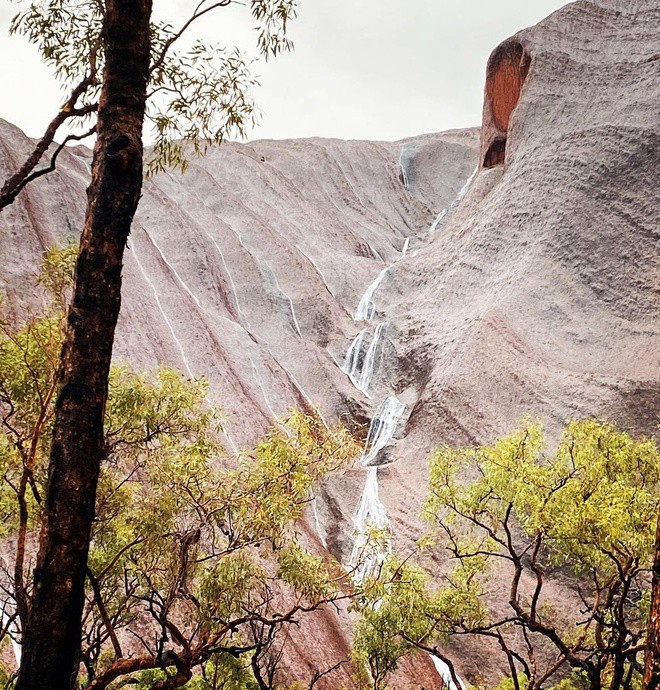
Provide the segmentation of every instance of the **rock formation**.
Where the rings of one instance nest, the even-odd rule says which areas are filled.
[[[657,242],[660,204],[656,190],[660,169],[660,65],[657,42],[660,8],[656,0],[579,0],[497,47],[487,65],[483,129],[432,134],[393,143],[313,139],[227,144],[194,161],[186,175],[159,174],[147,184],[130,241],[116,355],[146,369],[163,361],[211,381],[211,394],[225,409],[228,448],[245,446],[291,407],[318,404],[326,417],[345,420],[363,433],[382,402],[395,395],[405,408],[394,428],[393,443],[378,453],[380,496],[401,549],[407,548],[418,526],[429,449],[438,442],[466,443],[487,441],[508,430],[523,415],[541,416],[552,436],[569,417],[606,416],[637,432],[655,433],[660,399]],[[58,172],[35,183],[0,216],[2,291],[17,318],[33,304],[32,287],[40,255],[48,245],[76,235],[81,225],[91,152],[79,146],[64,153]],[[359,466],[319,488],[317,520],[310,516],[307,538],[347,563],[353,546],[353,520],[370,470]],[[350,634],[329,614],[295,636],[291,668],[302,675],[343,655]],[[495,677],[506,668],[497,654],[463,645],[458,651],[457,668],[465,678]],[[29,140],[12,125],[0,123],[0,170],[3,174],[23,156]],[[393,687],[436,687],[439,681],[429,660],[421,657],[406,663]],[[344,667],[326,679],[328,689],[351,683]]]

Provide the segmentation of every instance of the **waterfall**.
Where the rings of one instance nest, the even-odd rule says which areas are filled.
[[[452,212],[468,192],[478,172],[478,165],[468,178],[454,199],[449,206],[441,211],[436,218],[431,226],[429,227],[428,232],[432,233],[438,230],[439,226],[447,215]]]
[[[151,236],[145,228],[143,228],[145,234],[157,251],[163,261],[175,277],[178,282],[194,301],[199,309],[204,313],[208,312],[202,305],[199,299],[191,290],[167,258],[155,239]]]
[[[381,344],[383,332],[387,325],[387,321],[377,325],[366,352],[364,351],[365,339],[369,330],[365,328],[360,331],[351,343],[347,352],[344,363],[341,368],[343,372],[347,374],[355,387],[369,397],[369,389],[371,385],[378,351]]]
[[[376,314],[375,303],[375,294],[386,275],[395,264],[404,259],[408,251],[411,237],[407,236],[404,241],[401,254],[394,262],[382,269],[376,278],[368,287],[360,300],[357,308],[353,316],[354,321],[359,321],[372,320]]]
[[[405,188],[405,189],[409,189],[409,181],[408,177],[407,172],[402,162],[399,162],[399,167],[400,169],[402,182]]]
[[[396,396],[390,396],[382,403],[374,415],[368,433],[365,449],[361,463],[364,466],[370,466],[376,459],[381,450],[390,444],[396,432],[398,424],[405,411],[406,407]]]
[[[215,248],[220,258],[229,281],[236,306],[238,315],[240,320],[246,321],[244,312],[241,308],[238,296],[238,292],[233,277],[225,259],[225,257],[219,245],[213,236],[204,228],[204,232],[211,241]]]
[[[277,277],[270,264],[268,262],[267,267],[273,279],[276,288],[284,298],[288,301],[293,324],[298,335],[302,337],[299,323],[296,314],[294,304],[291,298],[281,287],[277,278]],[[255,256],[258,264],[261,261]]]
[[[460,202],[469,190],[478,172],[478,164],[474,170],[465,183],[457,195],[452,205],[453,207]]]
[[[311,502],[313,518],[314,518],[314,524],[316,533],[323,547],[327,549],[328,545],[325,532],[322,528],[319,514],[318,509],[318,505],[316,496],[312,492]]]
[[[277,421],[278,420],[278,416],[275,412],[271,404],[263,383],[263,380],[258,370],[255,362],[251,354],[248,352],[248,357],[253,371],[254,379],[262,394],[265,404],[273,419]]]
[[[381,270],[381,271],[376,278],[367,289],[361,299],[355,312],[353,317],[355,321],[372,320],[376,312],[374,298],[375,293],[385,276],[392,266],[391,265]]]
[[[390,524],[386,507],[380,500],[378,479],[379,467],[377,463],[380,454],[394,439],[407,406],[394,395],[390,395],[378,407],[372,418],[360,464],[367,469],[364,488],[353,521],[353,546],[349,562],[354,582],[359,584],[375,573],[384,562],[391,550],[390,537]],[[347,351],[344,363],[341,367],[358,389],[367,394],[372,379],[376,354],[386,321],[377,326],[366,353],[364,348],[369,328],[363,328],[352,341]],[[399,258],[383,269],[368,287],[360,301],[353,317],[356,322],[372,320],[376,316],[375,294],[387,273],[397,262],[405,257],[409,249],[410,237],[406,237]],[[477,173],[478,167],[468,179],[448,208],[441,210],[428,231],[435,232],[445,218],[457,205],[467,193]],[[457,688],[447,664],[434,655],[430,655],[438,674],[448,690],[465,690],[465,684],[460,680]],[[403,149],[398,162],[404,186],[408,188],[409,182],[407,172],[403,164]],[[317,532],[321,535],[318,514],[314,505],[314,514]]]
[[[389,531],[389,521],[386,509],[379,497],[378,474],[378,466],[371,465],[382,449],[390,444],[396,432],[398,424],[406,408],[395,396],[390,396],[380,405],[371,422],[364,453],[361,459],[361,465],[368,468],[364,490],[354,518],[354,544],[349,563],[356,569],[353,575],[355,581],[359,583],[374,572],[377,567],[382,564],[389,552],[390,547],[385,535],[379,535],[379,539],[373,544],[369,543],[372,530]]]
[[[379,252],[375,249],[371,243],[367,242],[368,245],[371,252],[374,257],[383,263],[385,263],[385,261]]]
[[[402,249],[401,255],[397,261],[404,259],[407,253],[409,247],[410,241],[411,238],[409,236],[405,238],[404,243]]]
[[[303,251],[298,244],[292,245],[304,256],[313,267],[320,277],[326,289],[331,296],[336,300],[336,296],[334,292],[330,287],[324,275],[319,267],[312,257]]]
[[[444,208],[438,215],[435,219],[432,225],[429,227],[428,232],[432,233],[436,231],[439,225],[447,214],[448,212],[448,208]]]
[[[389,530],[389,521],[386,509],[379,498],[378,475],[378,467],[369,467],[362,496],[353,521],[354,533],[354,544],[349,563],[354,568],[353,577],[354,581],[359,584],[367,577],[373,573],[377,567],[383,563],[389,551],[389,544],[369,544],[371,530]]]
[[[366,354],[364,360],[358,384],[355,386],[369,397],[368,391],[372,380],[377,352],[382,337],[382,333],[387,323],[383,322],[377,326],[373,337]]]
[[[362,345],[365,337],[369,329],[364,327],[357,335],[351,343],[348,349],[343,366],[341,366],[342,371],[349,376],[354,385],[358,388],[359,376],[361,365],[361,361]]]
[[[144,280],[150,287],[153,293],[156,304],[180,353],[181,359],[186,372],[191,379],[195,378],[188,361],[184,348],[175,331],[171,322],[163,308],[158,291],[143,266],[139,258],[134,242],[131,247],[131,251],[140,272]]]
[[[131,247],[131,252],[135,260],[141,274],[146,283],[151,287],[157,306],[170,333],[179,350],[182,361],[186,372],[190,379],[195,379],[182,344],[175,331],[174,328],[163,307],[157,289],[140,261],[134,242]],[[234,453],[238,453],[238,449],[235,443],[221,422],[220,427]],[[206,400],[209,405],[213,406],[212,402],[207,395]]]
[[[401,149],[398,164],[400,170],[402,183],[407,191],[409,188],[409,179],[407,171],[404,162],[404,157],[405,144]]]
[[[457,688],[447,664],[443,661],[434,655],[430,654],[430,656],[438,673],[441,677],[445,686],[449,690],[465,690],[465,685],[462,680],[457,675],[460,687]]]

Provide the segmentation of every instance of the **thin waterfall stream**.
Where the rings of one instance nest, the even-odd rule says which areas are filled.
[[[429,227],[428,232],[433,233],[437,231],[447,216],[451,214],[469,191],[478,172],[478,166],[477,166],[454,198],[449,206],[443,209],[439,213],[430,227]]]
[[[380,499],[378,476],[380,467],[390,463],[379,461],[381,454],[394,440],[408,407],[394,395],[390,395],[380,403],[372,417],[360,465],[366,469],[365,485],[353,521],[353,547],[348,565],[353,571],[353,578],[356,583],[362,582],[384,562],[390,552],[390,522],[386,507]],[[341,369],[349,378],[356,388],[370,398],[369,390],[373,381],[375,363],[378,352],[382,350],[382,338],[389,321],[385,320],[379,323],[370,336],[371,330],[369,324],[361,329],[349,345]],[[353,315],[355,323],[372,322],[378,314],[375,299],[377,291],[393,267],[407,255],[411,238],[406,237],[399,257],[382,269],[363,294]],[[452,213],[469,190],[479,169],[475,169],[449,206],[440,212],[427,232],[435,232],[446,217]],[[458,678],[460,688],[455,685],[449,666],[431,653],[430,657],[447,690],[464,690],[465,684]],[[404,163],[402,150],[399,163],[403,187],[409,188],[409,177]]]

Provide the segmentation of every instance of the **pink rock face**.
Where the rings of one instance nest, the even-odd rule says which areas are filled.
[[[655,433],[660,396],[657,234],[660,208],[656,187],[660,171],[660,63],[656,58],[660,8],[655,0],[602,0],[573,3],[501,45],[488,63],[482,132],[468,130],[422,136],[395,143],[313,139],[228,144],[193,162],[187,175],[163,174],[147,183],[129,244],[116,356],[144,369],[164,362],[210,380],[212,396],[226,410],[227,446],[249,444],[290,407],[317,403],[325,417],[363,428],[383,400],[395,394],[406,408],[392,443],[379,454],[380,499],[388,513],[398,546],[405,552],[420,531],[429,449],[441,442],[460,444],[491,441],[526,414],[541,417],[553,438],[567,419],[592,415],[610,418],[636,432]],[[34,278],[41,253],[52,242],[76,235],[82,224],[90,153],[79,147],[65,153],[59,172],[37,182],[0,216],[2,290],[17,317],[34,303]],[[305,539],[346,563],[351,553],[354,514],[365,486],[365,468],[358,467],[319,486],[316,518],[310,514]],[[349,648],[350,630],[345,619],[330,615],[294,634],[295,650],[288,659],[292,675],[306,679],[317,668],[330,666]],[[461,676],[497,680],[507,669],[496,649],[465,640],[450,650]],[[379,324],[381,339],[373,352],[373,371],[365,396],[341,369],[349,346],[364,327],[362,363]],[[427,658],[408,661],[391,686],[399,690],[438,687],[438,678]],[[0,122],[0,171],[13,167],[29,144],[18,129]],[[358,304],[375,281],[372,320],[354,321]],[[344,666],[320,688],[351,687],[350,675]],[[571,601],[567,587],[553,583],[553,603],[560,609]]]
[[[362,327],[352,317],[364,292],[385,267],[421,245],[438,210],[449,205],[477,162],[478,131],[471,130],[426,136],[400,142],[347,142],[320,139],[223,145],[202,159],[193,159],[186,175],[163,174],[146,183],[125,259],[122,307],[114,356],[144,370],[166,362],[192,377],[207,376],[211,386],[211,398],[224,409],[227,450],[248,446],[290,409],[317,404],[328,421],[342,419],[364,435],[374,401],[356,389],[340,368],[351,340]],[[41,254],[49,245],[76,236],[81,228],[91,153],[80,146],[63,154],[58,172],[34,184],[0,216],[3,292],[16,317],[35,305],[34,287]],[[311,676],[347,657],[350,650],[349,616],[328,611],[292,630],[287,659],[290,675],[308,683]],[[304,537],[313,548],[324,551],[324,544],[345,563],[352,546],[352,515],[362,492],[363,470],[356,470],[319,489],[317,521],[311,513]],[[5,171],[23,156],[30,142],[16,127],[0,122],[1,172]],[[400,687],[438,687],[438,678],[429,659],[422,658],[405,663]],[[343,665],[316,687],[352,687],[351,666]],[[380,355],[374,363],[374,381],[385,381],[385,366]],[[401,182],[404,165],[408,188]]]

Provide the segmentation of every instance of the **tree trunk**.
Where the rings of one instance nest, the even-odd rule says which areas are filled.
[[[34,596],[24,636],[22,661],[15,690],[68,690],[75,683],[79,665],[85,574],[99,471],[103,455],[103,425],[115,328],[119,312],[123,255],[142,187],[142,134],[150,53],[149,28],[152,0],[107,0],[103,32],[105,63],[87,211],[76,268],[73,300],[68,313],[67,331],[60,366],[60,387],[56,408],[44,520],[35,575]]]
[[[660,516],[659,514],[656,532],[655,553],[653,569],[651,607],[646,646],[645,669],[643,680],[643,690],[660,690]]]

